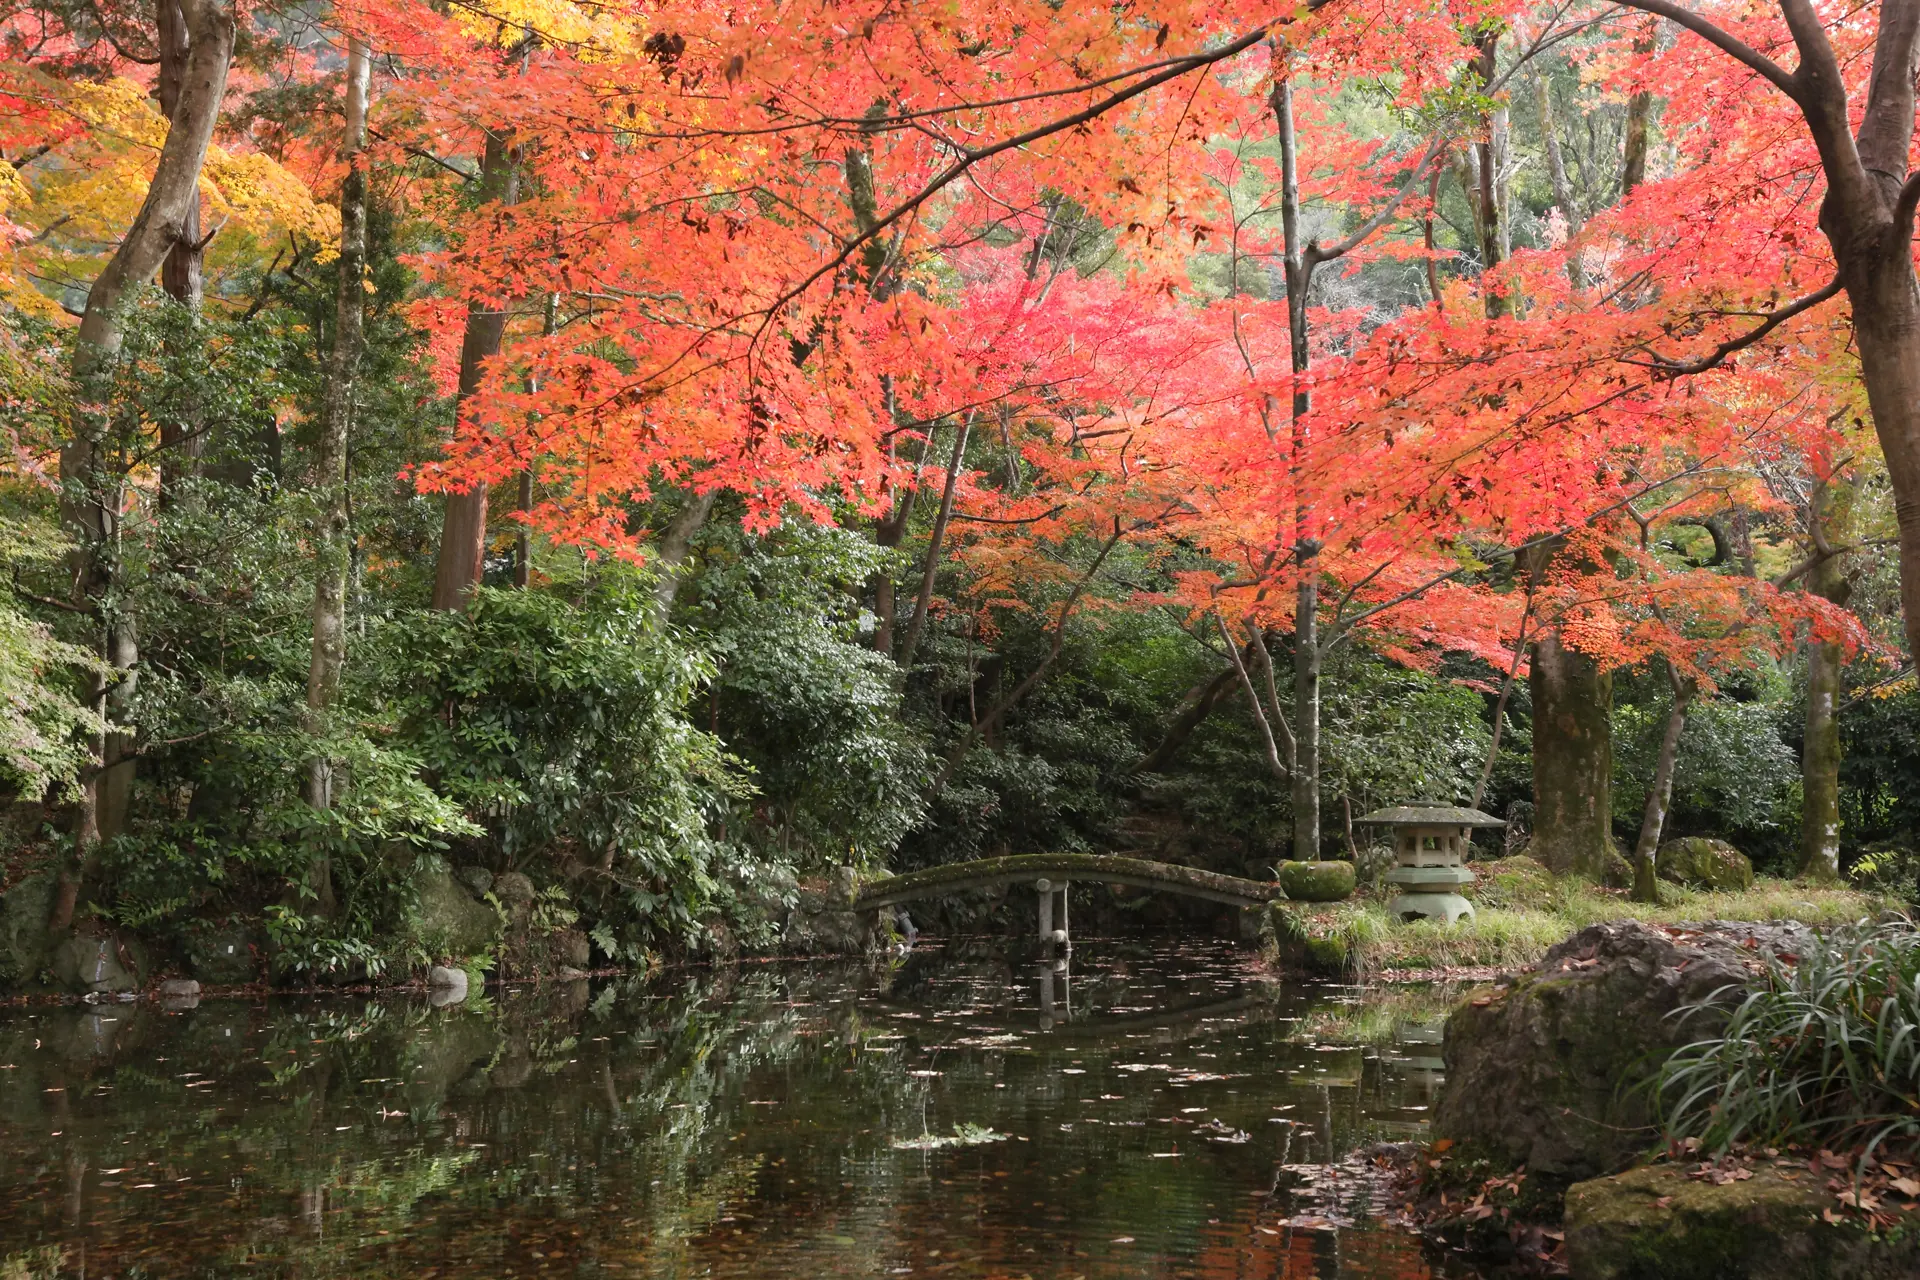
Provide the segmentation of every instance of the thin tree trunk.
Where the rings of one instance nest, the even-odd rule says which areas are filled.
[[[1645,180],[1653,97],[1651,90],[1639,90],[1629,97],[1625,124],[1621,178],[1621,200],[1625,201]],[[1645,55],[1654,51],[1657,37],[1657,21],[1649,19],[1642,35],[1634,41],[1634,52]]]
[[[1838,711],[1843,690],[1844,649],[1836,642],[1813,639],[1808,643],[1808,671],[1802,769],[1803,794],[1799,870],[1803,878],[1829,883],[1838,879],[1840,844],[1839,773],[1841,754]],[[1853,538],[1854,489],[1846,478],[1836,475],[1817,475],[1810,503],[1809,527],[1814,535],[1816,552],[1829,552]],[[1826,554],[1807,573],[1806,590],[1837,605],[1847,605],[1853,582],[1844,570],[1841,555]]]
[[[671,611],[683,578],[682,569],[691,550],[692,539],[709,516],[717,495],[717,490],[704,493],[689,493],[683,504],[657,538],[652,559],[660,575],[656,583],[654,597],[656,622],[663,628],[670,619]]]
[[[163,509],[176,504],[182,482],[197,476],[205,448],[204,425],[190,413],[184,418],[167,417],[159,423],[158,500]],[[155,92],[162,115],[171,123],[177,115],[191,47],[190,34],[180,0],[160,0],[156,7],[157,42],[160,60]],[[200,238],[200,202],[197,192],[186,207],[179,235],[160,267],[162,289],[177,302],[197,314],[202,304],[204,247]]]
[[[1317,544],[1303,543],[1301,562],[1302,578],[1297,588],[1294,641],[1294,763],[1291,775],[1291,797],[1293,813],[1293,850],[1296,861],[1318,861],[1320,853],[1320,687],[1323,658],[1317,618]]]
[[[523,520],[517,527],[512,581],[516,589],[525,590],[531,585],[532,540],[529,526]],[[524,517],[534,505],[534,463],[530,460],[518,475],[515,510]],[[547,297],[542,328],[543,337],[551,336],[555,331],[557,320],[558,295],[550,293]],[[537,399],[541,386],[538,373],[530,373],[528,379],[528,394]]]
[[[1670,806],[1677,750],[1698,685],[1695,681],[1676,676],[1669,670],[1673,699],[1656,762],[1655,772],[1649,785],[1643,819],[1634,850],[1631,898],[1635,902],[1658,903],[1655,860]]]
[[[952,514],[958,479],[964,463],[965,451],[974,415],[970,411],[959,427],[934,524],[930,533],[929,544],[915,607],[898,661],[902,672],[910,671],[926,625],[945,536]]]
[[[1480,135],[1475,144],[1477,163],[1477,207],[1483,272],[1490,273],[1507,258],[1504,248],[1509,236],[1504,224],[1499,173],[1500,152],[1504,147],[1502,114],[1491,109],[1481,114]],[[1476,55],[1472,65],[1481,87],[1489,91],[1497,72],[1497,50],[1500,28],[1490,23],[1477,34],[1474,41]],[[1489,284],[1484,293],[1484,303],[1489,319],[1508,314],[1508,301],[1503,291]]]
[[[1144,756],[1130,767],[1128,772],[1134,774],[1159,772],[1167,765],[1192,734],[1214,711],[1235,681],[1235,669],[1230,667],[1190,690],[1158,743]]]
[[[310,662],[303,730],[317,741],[307,766],[303,797],[316,811],[333,808],[334,764],[324,747],[330,709],[338,693],[346,654],[346,590],[350,558],[348,452],[363,334],[367,237],[367,181],[365,148],[370,72],[368,49],[358,36],[348,36],[345,76],[342,158],[346,166],[340,197],[341,223],[334,342],[325,389],[315,459],[318,513],[314,532],[315,564]],[[325,834],[307,864],[307,886],[323,915],[332,915],[335,906]]]
[[[124,480],[104,473],[109,421],[99,407],[107,404],[113,365],[123,338],[121,308],[128,292],[151,278],[183,234],[190,210],[197,208],[199,174],[219,116],[236,32],[233,11],[216,0],[179,0],[190,38],[176,109],[143,203],[126,235],[93,284],[75,338],[73,370],[77,393],[74,429],[60,456],[61,516],[76,545],[71,557],[74,603],[101,618],[101,645],[108,662],[124,674],[116,683],[124,698],[138,654],[133,618],[109,599],[118,570],[117,544],[124,497]],[[96,866],[99,842],[114,837],[123,823],[134,763],[123,738],[111,733],[97,743],[101,770],[82,784],[75,811],[73,861],[62,870],[49,918],[49,928],[60,930],[70,926],[82,884]],[[106,711],[109,681],[89,675],[89,701]]]
[[[1550,180],[1555,204],[1566,224],[1568,240],[1577,240],[1584,227],[1584,219],[1572,190],[1558,133],[1549,81],[1543,74],[1534,77],[1536,101],[1548,162]],[[1568,270],[1569,279],[1576,290],[1585,290],[1589,284],[1578,250],[1569,255]]]
[[[487,528],[488,485],[476,481],[465,492],[447,494],[431,607],[448,610],[465,609],[483,578]],[[477,300],[469,304],[463,333],[455,415],[461,414],[479,386],[485,362],[500,353],[507,316]],[[480,181],[482,199],[496,199],[503,204],[513,204],[518,197],[518,158],[502,136],[489,132],[485,145]]]
[[[1488,752],[1469,807],[1479,809],[1497,759],[1504,723],[1504,715],[1526,645],[1533,601],[1533,586],[1530,578],[1512,657],[1498,695],[1493,715],[1493,723]]]
[[[1308,457],[1311,446],[1310,397],[1304,381],[1310,367],[1307,309],[1312,270],[1303,245],[1293,105],[1290,79],[1280,79],[1273,94],[1282,159],[1282,217],[1286,270],[1290,357],[1294,383],[1291,406],[1290,472],[1295,494],[1293,540],[1297,579],[1295,595],[1293,749],[1290,776],[1294,858],[1306,861],[1317,860],[1320,840],[1319,772],[1320,682],[1323,657],[1318,628],[1319,543],[1313,535],[1312,508],[1306,497]]]

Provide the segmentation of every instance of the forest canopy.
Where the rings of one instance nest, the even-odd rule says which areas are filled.
[[[457,863],[528,874],[611,960],[768,939],[802,879],[1016,852],[1132,851],[1268,879],[1276,860],[1366,856],[1355,814],[1415,797],[1486,807],[1552,871],[1651,882],[1663,839],[1722,837],[1773,873],[1913,887],[1920,770],[1920,318],[1912,252],[1919,5],[1636,0],[1055,4],[416,0],[36,0],[0,9],[0,786],[11,795],[0,892],[34,879],[50,929],[89,917],[172,940],[254,929],[298,972],[445,958],[418,927],[426,881]]]

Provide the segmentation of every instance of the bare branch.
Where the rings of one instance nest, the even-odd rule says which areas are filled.
[[[1626,360],[1622,362],[1652,369],[1661,376],[1669,378],[1697,374],[1722,364],[1728,357],[1761,341],[1782,324],[1836,296],[1842,290],[1842,280],[1837,276],[1830,283],[1813,293],[1797,299],[1770,313],[1762,323],[1741,336],[1723,342],[1706,355],[1692,361],[1679,361],[1654,353],[1650,361]]]
[[[1615,4],[1663,17],[1700,36],[1768,80],[1797,103],[1801,101],[1801,91],[1797,79],[1774,61],[1700,15],[1669,0],[1614,0]]]

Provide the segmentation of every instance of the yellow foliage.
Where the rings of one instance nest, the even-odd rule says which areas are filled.
[[[139,210],[169,126],[141,86],[123,77],[104,82],[60,81],[29,74],[33,95],[86,128],[58,143],[55,156],[22,173],[0,164],[0,222],[16,210],[32,209],[32,226],[0,248],[0,298],[5,304],[43,314],[59,314],[58,306],[26,277],[30,267],[43,277],[84,280],[92,272],[100,247],[116,243]],[[316,201],[306,182],[264,154],[232,151],[217,145],[210,147],[199,183],[206,205],[203,223],[209,229],[223,224],[260,242],[280,241],[288,232],[322,246],[322,259],[330,255],[339,235],[339,212],[328,202]],[[57,234],[35,243],[35,233],[57,224]]]
[[[611,20],[603,8],[570,0],[487,0],[483,3],[459,7],[452,16],[465,34],[478,40],[497,40],[509,44],[530,30],[553,42],[611,53],[635,53],[644,37],[643,29]]]

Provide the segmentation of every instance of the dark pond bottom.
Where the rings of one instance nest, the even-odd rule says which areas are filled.
[[[991,942],[952,941],[887,965],[788,964],[670,973],[654,980],[512,991],[446,1010],[403,999],[208,1001],[186,1011],[127,1004],[0,1013],[0,1277],[428,1276],[839,1277],[1428,1277],[1473,1275],[1374,1217],[1376,1189],[1355,1149],[1421,1135],[1436,1078],[1415,998],[1261,981],[1226,944],[1078,943],[1069,972]]]

